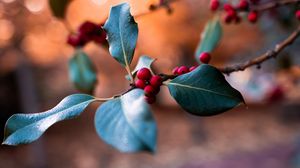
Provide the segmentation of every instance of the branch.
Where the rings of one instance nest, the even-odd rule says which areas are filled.
[[[163,0],[162,4],[154,5],[152,5],[148,8],[151,10],[148,10],[148,11],[137,14],[134,15],[135,18],[139,18],[143,16],[147,15],[153,12],[157,11],[162,8],[166,8],[169,14],[172,13],[172,8],[170,7],[170,3],[172,3],[177,1],[179,0]]]
[[[163,79],[161,80],[165,81],[176,78],[178,75],[174,75],[164,74],[159,74],[159,76]]]
[[[126,91],[122,93],[115,95],[111,97],[105,98],[98,98],[96,97],[95,99],[100,102],[104,102],[118,98],[131,91],[137,88],[133,85],[135,84],[130,84],[131,87]]]
[[[272,58],[276,58],[277,55],[288,46],[292,44],[300,35],[300,25],[290,36],[280,43],[275,46],[272,50],[270,50],[258,57],[248,61],[247,62],[231,66],[222,68],[219,68],[219,69],[222,73],[229,74],[233,72],[246,70],[245,69],[254,65],[260,66],[262,63]]]
[[[275,1],[262,4],[258,5],[251,6],[251,8],[249,9],[256,11],[263,11],[278,7],[291,4],[295,3],[299,3],[300,1],[300,0],[278,0],[280,1]]]

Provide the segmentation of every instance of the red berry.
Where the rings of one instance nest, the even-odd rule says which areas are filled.
[[[163,81],[161,77],[157,75],[153,76],[152,76],[150,80],[150,84],[154,87],[157,88],[161,86]]]
[[[226,12],[234,10],[233,6],[227,3],[225,3],[223,7],[225,11],[228,11]]]
[[[88,21],[87,21],[82,24],[81,25],[78,30],[80,33],[87,34],[91,34],[99,28],[98,25],[92,22]]]
[[[86,21],[79,27],[78,31],[82,39],[84,39],[86,42],[93,41],[99,44],[102,44],[106,42],[106,32],[103,30],[102,25],[104,24],[96,24],[92,22],[88,21]]]
[[[295,16],[296,14],[296,18],[300,21],[300,10],[297,10]]]
[[[229,10],[228,12],[227,10],[227,15],[232,18],[232,19],[237,17],[237,14],[235,10]]]
[[[249,6],[249,4],[247,0],[240,0],[240,1],[237,7],[238,8],[241,10],[247,10]]]
[[[231,23],[233,19],[230,15],[226,14],[224,17],[224,21],[226,24],[230,24]]]
[[[248,20],[253,23],[255,23],[257,21],[258,15],[256,11],[251,11],[248,15]]]
[[[78,47],[83,46],[86,44],[85,40],[82,39],[80,35],[76,34],[70,34],[68,37],[67,42],[68,44],[74,47]]]
[[[199,58],[202,63],[207,64],[210,62],[211,56],[209,53],[205,52],[204,52],[200,54]]]
[[[85,43],[83,44],[85,44],[92,40],[90,35],[80,32],[79,31],[78,35],[81,41]]]
[[[156,97],[154,96],[145,96],[145,99],[148,104],[152,104],[156,101]]]
[[[144,89],[146,86],[146,82],[143,80],[139,79],[135,81],[135,85],[137,88]]]
[[[189,70],[190,72],[197,68],[199,66],[193,66],[189,68]]]
[[[155,95],[156,91],[154,87],[150,85],[147,85],[144,89],[145,95],[150,96],[151,96]]]
[[[179,67],[175,67],[172,71],[172,72],[174,75],[178,75],[178,71]]]
[[[180,66],[182,67],[179,67],[178,71],[178,75],[181,75],[189,72],[189,68],[185,66]]]
[[[274,102],[279,101],[283,99],[284,99],[285,95],[285,93],[282,87],[280,86],[276,86],[275,88],[271,88],[273,89],[268,93],[267,98],[268,101],[270,102]]]
[[[150,70],[146,68],[141,68],[137,73],[137,78],[140,79],[145,80],[149,80],[151,77],[152,76]]]
[[[212,11],[216,11],[218,9],[219,5],[220,5],[219,0],[211,0],[210,4],[210,8]]]
[[[106,37],[107,35],[105,31],[100,27],[101,28],[97,29],[97,32],[96,30],[92,36],[91,34],[91,38],[95,43],[102,44],[106,42]]]

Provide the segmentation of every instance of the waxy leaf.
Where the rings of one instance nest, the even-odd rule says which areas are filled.
[[[168,85],[169,90],[172,96],[183,109],[192,114],[202,116],[209,116],[218,114],[226,111],[244,102],[243,98],[239,91],[230,86],[221,72],[217,69],[207,64],[203,64],[191,72],[177,77],[169,82]]]
[[[72,0],[49,0],[49,5],[52,12],[55,17],[62,19],[64,19],[66,11],[67,8],[69,4]]]
[[[100,106],[97,110],[95,117],[95,127],[98,134],[105,142],[111,145],[117,149],[122,152],[130,152],[147,151],[154,152],[156,148],[156,143],[157,131],[156,124],[148,105],[144,99],[144,94],[143,90],[135,89],[120,97],[109,101]]]
[[[52,109],[42,113],[26,114],[16,114],[10,117],[5,125],[4,140],[3,144],[8,145],[14,145],[25,144],[30,143],[38,139],[49,127],[58,122],[64,120],[70,119],[76,117],[81,114],[88,105],[95,100],[94,97],[88,95],[82,94],[75,94],[67,97],[62,100],[57,106]]]
[[[128,68],[132,60],[137,41],[138,31],[137,23],[135,22],[133,17],[130,13],[130,7],[128,3],[125,3],[118,5],[111,8],[109,17],[104,26],[104,28],[107,33],[108,40],[109,44],[109,49],[110,53],[119,63]]]
[[[139,59],[137,64],[135,68],[132,72],[133,77],[135,77],[138,70],[140,70],[142,68],[146,68],[150,69],[151,73],[152,71],[151,67],[152,63],[156,60],[152,58],[147,56],[141,56]],[[126,75],[126,79],[129,80],[130,80],[130,79],[129,75]]]
[[[82,51],[81,50],[77,50],[76,54],[70,59],[69,64],[69,72],[70,78],[73,83],[77,89],[83,92],[88,93],[92,93],[93,90],[97,81],[97,76],[91,61],[87,55]]]
[[[200,43],[199,43],[195,53],[195,57],[198,62],[201,63],[199,59],[199,55],[203,52],[210,52],[214,50],[217,46],[222,36],[222,28],[220,22],[218,17],[215,18],[207,23],[204,30],[201,35],[201,39]]]

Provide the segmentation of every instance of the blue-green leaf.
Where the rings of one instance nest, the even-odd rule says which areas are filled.
[[[128,68],[133,58],[134,52],[136,46],[138,34],[138,30],[137,23],[135,22],[133,17],[130,13],[130,7],[128,3],[125,3],[118,5],[111,8],[109,17],[104,26],[104,28],[107,33],[108,40],[109,44],[109,49],[110,53],[119,63]]]
[[[142,68],[147,68],[151,70],[149,71],[152,71],[151,67],[152,63],[156,60],[150,57],[145,55],[143,57],[142,55],[139,59],[137,64],[135,68],[132,72],[133,77],[135,77],[138,70]],[[129,80],[130,80],[130,79],[129,75],[126,75],[126,79]]]
[[[96,130],[99,136],[107,143],[111,145],[122,152],[130,152],[147,151],[154,152],[156,148],[156,137],[157,131],[156,124],[148,105],[144,99],[144,94],[143,90],[135,89],[124,95],[119,98],[112,100],[108,101],[98,108],[95,117],[95,124]]]
[[[42,113],[26,114],[16,114],[10,117],[5,125],[4,140],[3,144],[8,145],[14,145],[25,144],[30,143],[38,139],[49,127],[58,122],[64,120],[70,119],[76,117],[81,114],[84,109],[92,102],[95,100],[94,97],[88,95],[82,94],[75,94],[67,97],[62,100],[57,106],[52,109]]]
[[[201,35],[201,39],[200,43],[199,43],[195,53],[195,57],[198,62],[201,63],[199,59],[199,55],[203,52],[210,52],[214,50],[217,46],[222,36],[222,28],[218,17],[216,17],[209,21],[205,27],[205,28]]]
[[[218,114],[226,111],[244,102],[243,98],[239,91],[230,86],[221,72],[217,69],[212,66],[204,64],[191,72],[177,77],[169,82],[168,85],[169,90],[172,96],[183,109],[192,114],[202,116],[209,116]]]
[[[49,0],[49,5],[52,12],[55,17],[63,19],[65,16],[66,10],[69,4],[72,0]]]
[[[87,55],[82,51],[81,50],[77,50],[75,55],[70,59],[69,64],[69,72],[70,78],[73,83],[77,89],[85,93],[92,93],[93,90],[97,81],[97,76],[91,61]]]

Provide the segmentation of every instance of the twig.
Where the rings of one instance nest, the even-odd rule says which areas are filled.
[[[163,81],[167,81],[167,80],[176,78],[178,75],[173,75],[163,74],[159,74],[159,75],[162,79]]]
[[[104,102],[118,98],[131,91],[137,88],[133,85],[135,84],[130,84],[131,87],[126,91],[122,93],[115,95],[111,97],[105,98],[98,98],[96,97],[95,99],[100,102]]]
[[[170,12],[171,14],[172,10],[170,6],[170,3],[172,3],[180,0],[164,0],[162,4],[156,5],[154,5],[150,6],[150,10],[148,10],[144,12],[138,14],[132,15],[136,18],[139,18],[143,16],[147,15],[153,12],[157,11],[162,8],[166,8],[169,14]]]
[[[245,62],[245,63],[238,64],[222,68],[218,68],[221,72],[225,74],[229,74],[233,72],[246,70],[245,69],[247,68],[255,65],[259,67],[262,63],[272,58],[276,58],[277,55],[283,50],[294,42],[300,35],[300,25],[293,33],[280,43],[275,46],[274,49],[268,51],[260,56],[253,59]],[[162,77],[163,81],[165,81],[176,78],[179,75],[160,74],[158,75]],[[134,89],[134,87],[130,89],[126,92],[122,94],[124,94],[133,89]]]
[[[256,11],[263,11],[278,7],[291,4],[295,3],[299,3],[300,1],[300,0],[280,0],[278,1],[274,1],[262,4],[251,6],[250,9]]]
[[[275,46],[273,49],[268,51],[260,56],[253,59],[240,64],[230,66],[222,68],[219,68],[220,71],[226,74],[230,74],[230,73],[238,71],[242,71],[249,67],[250,67],[254,65],[260,66],[262,63],[272,58],[276,58],[277,55],[288,46],[292,44],[300,35],[300,25],[294,32],[283,41]]]

